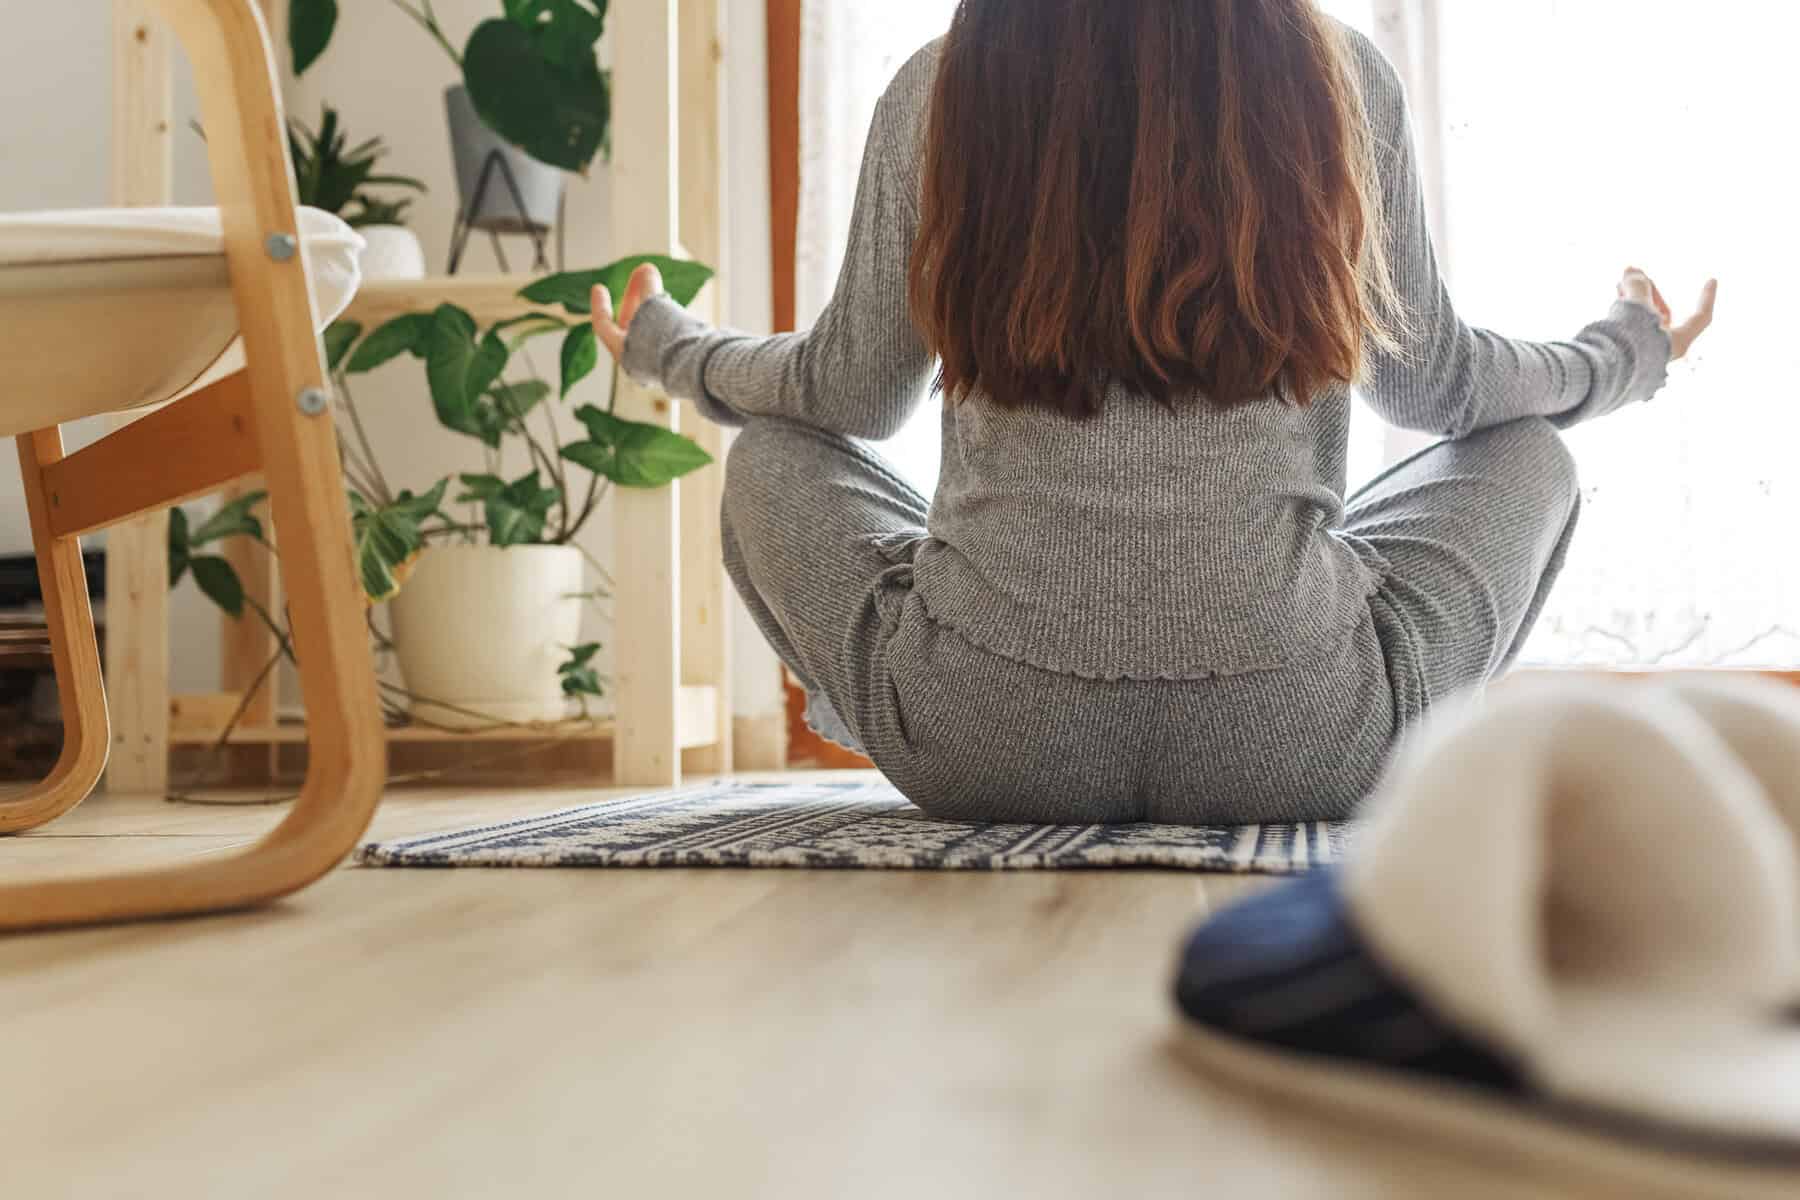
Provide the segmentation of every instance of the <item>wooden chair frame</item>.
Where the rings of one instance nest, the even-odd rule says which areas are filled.
[[[236,855],[142,872],[0,885],[0,931],[179,915],[248,907],[301,889],[337,866],[365,831],[381,795],[386,772],[383,726],[353,560],[349,515],[329,406],[316,403],[327,386],[303,255],[270,253],[283,237],[298,240],[296,202],[274,62],[265,24],[252,0],[147,0],[188,52],[198,89],[217,201],[222,211],[226,254],[248,365],[245,371],[116,431],[87,449],[64,458],[59,429],[38,430],[17,439],[65,723],[65,751],[46,780],[22,796],[0,802],[0,834],[34,828],[70,810],[91,792],[105,767],[109,745],[106,699],[79,547],[80,535],[224,486],[243,475],[262,472],[286,563],[286,592],[308,710],[309,770],[299,799],[270,835]]]

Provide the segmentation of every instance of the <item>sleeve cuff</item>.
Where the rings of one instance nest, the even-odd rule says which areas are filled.
[[[742,426],[745,418],[709,392],[705,385],[705,367],[715,351],[738,338],[718,331],[664,295],[648,300],[636,313],[627,334],[621,368],[640,385],[659,388],[672,397],[693,402],[708,419],[723,425]]]
[[[1654,397],[1666,385],[1673,344],[1656,311],[1631,301],[1615,301],[1607,317],[1584,330],[1579,340],[1591,346],[1609,349],[1621,364],[1615,386],[1591,396],[1587,402],[1561,416],[1554,423],[1566,427]]]

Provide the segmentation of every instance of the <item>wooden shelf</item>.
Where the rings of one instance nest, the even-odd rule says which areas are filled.
[[[413,726],[391,727],[386,733],[389,744],[407,744],[471,742],[558,742],[611,741],[615,735],[615,722],[609,718],[587,723],[540,729],[520,727],[471,731],[453,731]],[[711,686],[689,686],[681,689],[680,749],[697,749],[717,744],[719,690]],[[282,721],[270,726],[240,728],[232,734],[230,745],[302,745],[308,741],[307,729],[300,721]],[[169,739],[173,746],[211,745],[218,740],[219,727],[176,726],[171,728]],[[177,705],[193,698],[177,697]]]
[[[503,276],[444,276],[408,281],[381,281],[365,283],[343,316],[372,327],[409,313],[432,310],[447,302],[468,311],[478,324],[486,325],[541,311],[565,320],[569,317],[559,308],[541,306],[519,298],[517,293],[541,277],[536,275],[507,275]]]

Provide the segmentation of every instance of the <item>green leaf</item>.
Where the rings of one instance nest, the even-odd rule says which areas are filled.
[[[584,60],[593,60],[596,46],[604,31],[603,13],[598,15],[576,0],[537,0],[531,6],[540,14],[529,28],[534,32],[538,52],[551,64],[567,69],[579,67]]]
[[[584,406],[575,413],[589,430],[590,440],[564,447],[561,456],[621,486],[642,489],[659,488],[713,462],[711,456],[691,440],[660,426],[626,421],[592,406]]]
[[[181,581],[189,567],[190,551],[189,522],[185,511],[179,507],[170,509],[168,540],[169,570],[169,584],[171,589]]]
[[[570,658],[558,669],[565,694],[571,696],[603,696],[604,694],[598,674],[591,664],[601,648],[601,643],[589,643],[570,648]]]
[[[565,400],[574,386],[593,373],[599,365],[599,345],[596,332],[591,324],[581,324],[570,329],[564,341],[561,356],[561,395]]]
[[[327,328],[322,337],[329,371],[336,372],[346,356],[364,331],[364,327],[358,322],[341,320],[335,322]]]
[[[559,668],[560,673],[567,674],[588,666],[602,648],[601,643],[590,643],[570,648],[571,659]]]
[[[674,302],[685,307],[691,303],[715,274],[711,268],[696,262],[658,255],[636,255],[594,270],[553,274],[531,284],[519,293],[520,297],[542,305],[558,305],[575,316],[591,315],[591,294],[594,287],[603,285],[610,295],[615,312],[620,307],[631,276],[639,267],[647,263],[655,264],[661,273],[667,293]]]
[[[483,502],[502,495],[508,486],[500,477],[488,474],[463,474],[458,477],[465,490],[457,498],[457,503]]]
[[[290,0],[290,46],[295,77],[303,75],[324,52],[331,41],[338,17],[337,0]]]
[[[388,507],[391,512],[410,518],[420,523],[440,513],[450,481],[444,478],[426,492],[416,496],[408,490],[402,490],[394,502]]]
[[[188,545],[194,549],[232,536],[248,536],[262,542],[264,536],[262,523],[252,512],[267,499],[267,491],[255,491],[244,495],[224,505],[190,535]]]
[[[502,416],[508,418],[508,426],[516,426],[550,395],[552,390],[548,384],[536,379],[515,384],[497,386],[489,393]]]
[[[200,556],[192,559],[191,566],[196,582],[202,592],[224,611],[235,618],[242,616],[245,605],[245,589],[235,570],[226,559],[215,556]]]
[[[598,674],[593,668],[583,668],[567,671],[561,675],[564,694],[570,696],[584,696],[604,697],[604,692]]]
[[[536,337],[563,331],[569,326],[562,320],[546,313],[531,313],[496,324],[490,331],[493,335],[511,335],[503,337],[510,351],[516,351]]]
[[[544,163],[584,175],[604,143],[610,119],[611,94],[591,45],[583,52],[572,49],[572,16],[567,27],[532,30],[504,17],[488,20],[475,29],[464,52],[464,76],[473,102],[484,123],[508,141]],[[556,6],[566,12],[580,10],[574,5]]]
[[[445,478],[420,496],[404,490],[390,506],[375,507],[359,494],[351,492],[355,556],[364,591],[373,602],[388,600],[399,591],[398,570],[424,547],[420,526],[423,521],[439,513],[450,481]]]
[[[504,370],[511,356],[502,339],[491,332],[477,343],[475,324],[465,311],[446,304],[435,312],[426,353],[428,385],[438,417],[445,427],[477,438],[497,449],[505,423],[493,406],[481,401]]]
[[[418,519],[396,506],[377,508],[352,494],[354,547],[359,576],[366,594],[372,602],[381,602],[391,598],[401,589],[395,572],[423,547]]]
[[[338,112],[325,104],[317,133],[296,119],[289,122],[287,139],[300,203],[340,215],[353,225],[374,224],[379,216],[395,223],[411,197],[393,198],[370,194],[366,189],[396,189],[420,193],[427,189],[419,179],[395,174],[375,174],[379,161],[390,153],[385,141],[377,136],[351,147]]]
[[[486,498],[486,519],[491,543],[496,546],[509,546],[538,543],[542,538],[549,513],[559,498],[558,490],[542,486],[539,471],[534,471],[506,486],[499,494]]]
[[[378,328],[361,344],[350,358],[346,370],[353,375],[375,369],[402,353],[424,358],[434,324],[434,314],[414,313],[395,318]]]

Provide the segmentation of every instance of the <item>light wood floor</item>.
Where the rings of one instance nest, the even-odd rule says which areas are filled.
[[[1246,883],[1151,873],[973,875],[773,872],[425,871],[346,869],[279,908],[235,917],[0,939],[0,1197],[595,1196],[966,1197],[1515,1197],[1612,1195],[1598,1182],[1561,1180],[1268,1106],[1193,1075],[1167,1053],[1166,973],[1183,928]],[[271,810],[173,806],[158,799],[98,797],[47,832],[0,842],[0,870],[10,877],[222,852],[270,823]],[[397,793],[382,809],[377,835],[415,834],[565,806],[602,794]]]

